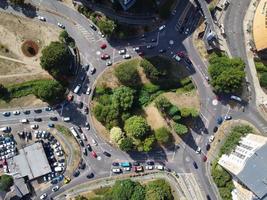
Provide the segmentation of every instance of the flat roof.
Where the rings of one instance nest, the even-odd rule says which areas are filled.
[[[265,144],[255,152],[252,156],[248,158],[245,165],[241,171],[236,175],[239,180],[245,185],[256,195],[261,199],[267,199],[267,164],[266,160],[267,156],[267,144]]]
[[[19,150],[19,155],[15,156],[14,157],[10,159],[9,164],[10,173],[12,173],[14,177],[21,177],[28,176],[29,180],[42,176],[51,172],[51,168],[48,162],[42,143],[38,142]]]
[[[254,43],[257,50],[258,52],[267,48],[267,0],[260,0],[260,1],[255,12],[253,23],[253,31]]]

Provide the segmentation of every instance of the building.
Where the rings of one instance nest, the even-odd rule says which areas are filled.
[[[50,166],[43,147],[42,143],[38,142],[19,150],[19,154],[8,160],[8,166],[10,174],[15,178],[18,178],[27,177],[28,180],[32,180],[47,174],[51,172],[51,168]]]
[[[256,9],[253,21],[253,34],[254,44],[257,51],[260,57],[267,59],[267,0],[260,0],[260,1]]]
[[[237,199],[247,200],[256,199],[267,200],[267,164],[266,160],[267,156],[267,138],[259,135],[249,134],[242,138],[238,145],[233,152],[229,155],[222,155],[218,163],[230,173],[232,174],[235,186],[236,186],[234,193],[238,193],[236,200]]]

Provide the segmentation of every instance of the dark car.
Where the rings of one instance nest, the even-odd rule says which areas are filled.
[[[84,75],[81,75],[80,80],[83,81],[85,80],[86,74],[82,74]]]
[[[133,166],[139,166],[140,165],[139,162],[133,162]]]
[[[83,66],[83,69],[86,71],[90,70],[89,69],[89,64],[87,64]]]
[[[103,154],[108,157],[111,157],[111,154],[105,151],[104,150]]]
[[[216,125],[213,130],[214,133],[216,133],[218,129],[218,127]]]
[[[80,133],[84,133],[83,132],[80,126],[77,126],[77,129]]]
[[[184,60],[187,64],[192,65],[192,63],[190,59],[189,58],[185,58]]]
[[[152,161],[147,161],[147,165],[154,165],[154,162]]]
[[[163,53],[166,52],[166,49],[161,49],[160,48],[159,53]]]
[[[79,170],[75,170],[77,171],[74,171],[73,175],[74,177],[78,177],[80,175],[80,171]]]
[[[119,166],[119,163],[117,162],[113,162],[112,165],[115,166]]]
[[[153,38],[152,37],[151,42],[156,42],[156,40],[157,39]]]
[[[84,162],[79,164],[79,169],[85,170],[84,169],[86,168],[86,164]]]
[[[198,169],[198,166],[196,162],[194,160],[193,165],[195,169]]]
[[[219,116],[216,118],[217,124],[221,124],[223,122],[223,118],[220,116]]]
[[[78,105],[81,110],[83,107],[83,102],[80,101]]]
[[[208,194],[207,196],[206,194],[207,200],[211,200],[211,198]]]
[[[87,148],[89,152],[90,151],[91,153],[92,149],[90,144],[87,144]]]
[[[79,144],[83,147],[84,147],[84,144],[82,140],[79,140]]]
[[[88,107],[85,107],[84,112],[86,114],[90,113],[89,112],[89,111]]]
[[[42,120],[42,118],[34,118],[34,121],[39,122],[43,121]]]
[[[42,111],[42,109],[35,109],[34,112],[37,113],[41,113]]]
[[[56,117],[50,117],[50,120],[53,121],[57,121],[59,119]]]
[[[89,180],[90,179],[94,177],[94,175],[95,174],[91,173],[86,176]]]
[[[210,149],[210,144],[208,142],[206,145],[206,150],[209,151]]]
[[[96,26],[95,26],[91,24],[90,25],[91,29],[95,31],[97,31],[97,30]]]
[[[23,113],[27,115],[30,114],[30,110],[25,110]]]

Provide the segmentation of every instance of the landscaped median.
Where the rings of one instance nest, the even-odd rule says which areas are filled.
[[[57,140],[60,141],[60,142],[67,157],[67,163],[66,174],[64,175],[68,176],[72,175],[73,171],[77,168],[79,163],[81,159],[81,155],[82,155],[80,147],[76,140],[68,128],[62,125],[57,124],[56,123],[55,128],[58,131],[51,131]]]
[[[221,167],[218,163],[219,158],[224,154],[230,154],[235,148],[238,144],[241,138],[250,133],[258,133],[258,131],[248,123],[244,121],[230,121],[224,123],[219,129],[215,136],[215,140],[214,141],[211,149],[208,155],[213,160],[211,164],[211,174],[214,181],[218,188],[220,195],[223,200],[232,200],[232,196],[231,193],[234,188],[234,185],[232,181],[232,177],[226,170]]]

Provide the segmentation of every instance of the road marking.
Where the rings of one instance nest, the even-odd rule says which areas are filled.
[[[212,101],[212,105],[217,106],[218,105],[218,101],[219,100],[215,99],[213,100]]]

